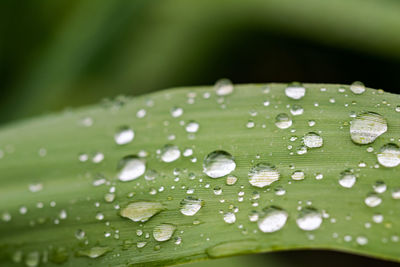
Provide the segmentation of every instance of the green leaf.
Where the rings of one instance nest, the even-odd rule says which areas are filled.
[[[390,151],[379,151],[387,143],[398,143],[400,123],[397,105],[399,96],[371,89],[356,95],[345,85],[305,84],[306,92],[303,98],[296,100],[285,95],[286,84],[236,85],[231,94],[229,82],[217,92],[211,87],[173,89],[131,99],[121,98],[95,106],[17,123],[1,128],[0,191],[0,259],[3,265],[13,261],[32,266],[45,262],[49,265],[62,263],[66,266],[168,265],[240,254],[297,249],[331,249],[399,261],[399,194],[393,194],[400,185],[398,167],[384,167],[398,162],[397,147],[393,144]],[[361,145],[353,142],[350,133],[350,121],[358,119],[352,124],[353,141],[369,140],[373,143]],[[351,189],[341,186],[338,180],[344,176],[347,187],[356,179]],[[249,214],[253,220],[259,215],[258,223],[250,221]],[[280,119],[280,129],[276,125],[276,116]],[[276,220],[262,220],[269,215]],[[203,160],[208,156],[203,173]],[[209,166],[216,161],[221,165]],[[116,144],[115,137],[123,144]],[[383,129],[386,120],[388,129]]]

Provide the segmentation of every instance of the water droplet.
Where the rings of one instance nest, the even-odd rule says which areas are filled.
[[[77,252],[77,255],[80,256],[85,256],[91,258],[97,258],[112,250],[108,247],[92,247],[92,248],[84,250],[81,250]]]
[[[172,162],[180,158],[181,153],[178,147],[174,145],[173,145],[168,144],[164,146],[161,151],[161,160],[164,162],[168,163]]]
[[[230,173],[236,168],[236,164],[232,155],[225,151],[219,150],[212,152],[205,157],[203,164],[203,172],[208,176],[212,178],[219,178],[229,174]]]
[[[235,223],[236,219],[236,218],[235,214],[231,212],[228,212],[224,214],[223,218],[226,223],[231,224]]]
[[[297,83],[294,83],[290,84],[286,87],[285,92],[286,96],[287,96],[292,99],[297,100],[298,100],[304,97],[306,92],[306,89],[301,84]]]
[[[237,255],[246,254],[255,251],[259,248],[259,242],[258,242],[254,240],[241,240],[239,241],[231,241],[218,244],[212,247],[207,249],[207,254],[212,258],[217,258],[229,256],[233,256]]]
[[[384,193],[387,189],[387,188],[386,184],[382,181],[377,181],[373,186],[374,191],[379,194]]]
[[[29,252],[26,256],[25,261],[25,265],[28,267],[34,267],[39,266],[40,260],[40,256],[39,252],[35,251],[33,252]]]
[[[308,132],[303,138],[304,145],[309,148],[317,148],[322,146],[323,144],[323,139],[319,134],[312,132]]]
[[[350,90],[355,94],[361,94],[365,92],[365,87],[363,83],[358,81],[351,83]]]
[[[396,188],[392,190],[392,194],[391,194],[393,199],[400,199],[400,188]]]
[[[183,109],[179,107],[174,107],[171,109],[171,113],[172,117],[176,118],[181,116],[183,113]]]
[[[377,154],[377,159],[380,164],[385,167],[395,167],[399,165],[400,163],[400,149],[397,145],[392,143],[388,143],[381,147],[380,151],[381,152]]]
[[[199,130],[199,126],[200,127],[198,123],[194,121],[192,121],[188,123],[185,128],[186,130],[186,132],[191,133],[195,133]]]
[[[262,214],[260,217],[258,221],[258,226],[261,231],[265,233],[270,233],[275,232],[283,228],[287,221],[288,217],[288,213],[284,210],[278,207],[272,206],[263,210]]]
[[[123,126],[119,128],[115,134],[114,137],[115,142],[119,145],[124,145],[129,143],[133,140],[135,135],[133,130],[127,126]]]
[[[133,180],[138,178],[142,175],[143,175],[146,169],[145,160],[141,159],[134,155],[130,155],[121,159],[118,165],[118,171],[119,169],[118,178],[119,180],[124,182]]]
[[[83,240],[84,239],[86,234],[82,229],[78,229],[75,233],[75,237],[79,240]]]
[[[291,178],[294,180],[303,180],[305,176],[304,172],[302,171],[296,171],[292,173]]]
[[[356,181],[356,177],[351,171],[345,170],[347,171],[342,172],[339,180],[339,184],[343,187],[345,188],[349,188],[353,187]]]
[[[214,87],[218,96],[223,96],[228,95],[232,93],[234,89],[234,87],[232,83],[229,79],[221,79],[216,82]]]
[[[381,204],[382,200],[379,196],[374,193],[369,194],[367,197],[366,197],[364,201],[367,206],[370,207],[375,207]]]
[[[172,236],[175,231],[176,228],[177,227],[171,224],[161,224],[159,225],[154,227],[153,232],[153,236],[155,240],[161,242],[168,241]]]
[[[378,214],[374,214],[372,217],[373,222],[378,223],[382,223],[384,218],[382,214],[376,213]]]
[[[136,248],[142,248],[146,246],[147,244],[147,242],[145,241],[141,241],[143,242],[137,242],[136,246],[138,247]]]
[[[356,239],[357,244],[361,245],[362,246],[366,245],[368,243],[368,239],[366,237],[362,236],[358,236]]]
[[[385,119],[380,115],[376,113],[371,112],[367,112],[359,115],[351,121],[350,129],[350,133],[352,141],[358,144],[369,144],[375,141],[375,139],[387,131],[387,123]]]
[[[319,228],[322,222],[322,216],[320,212],[314,208],[310,207],[308,207],[301,210],[296,222],[299,228],[305,231],[311,231],[315,230]]]
[[[31,192],[35,192],[33,193],[41,191],[43,189],[43,185],[40,183],[34,183],[29,185],[29,191]]]
[[[203,205],[203,201],[199,199],[192,197],[189,196],[181,201],[180,206],[180,212],[184,215],[189,216],[193,216],[200,210]]]
[[[228,175],[226,179],[226,184],[229,185],[233,185],[237,182],[238,178],[236,176],[232,175]]]
[[[138,202],[135,202],[131,203],[120,211],[120,215],[125,218],[127,218],[135,222],[145,222],[149,220],[149,219],[160,212],[164,209],[162,205],[163,204],[161,204],[157,202],[147,202],[142,201]]]
[[[251,185],[262,188],[263,187],[267,186],[278,180],[279,180],[280,175],[277,169],[273,165],[266,163],[259,163],[253,167],[252,168],[249,172],[249,181]]]
[[[303,106],[297,105],[293,105],[290,110],[291,114],[295,116],[298,116],[303,114],[304,110],[302,107]]]
[[[96,164],[101,163],[104,159],[104,154],[100,152],[97,152],[97,154],[96,152],[92,158],[92,162]]]
[[[283,129],[289,128],[292,124],[292,121],[290,117],[285,113],[281,113],[277,115],[275,119],[275,124],[278,128]]]
[[[104,215],[103,214],[99,212],[99,213],[96,214],[95,218],[100,221],[104,219]]]

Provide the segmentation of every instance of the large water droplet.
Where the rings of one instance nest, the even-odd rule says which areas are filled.
[[[153,232],[153,236],[156,241],[163,242],[169,240],[172,236],[176,228],[177,227],[171,224],[162,224],[155,227],[154,226]]]
[[[381,147],[380,151],[381,152],[377,154],[377,159],[380,164],[385,167],[395,167],[399,165],[400,163],[400,149],[398,145],[392,143],[388,143]]]
[[[146,165],[144,159],[141,159],[134,155],[130,155],[121,159],[118,165],[118,171],[119,169],[118,178],[119,180],[124,182],[129,181],[136,179],[142,175],[143,175],[146,169]]]
[[[251,185],[262,188],[263,187],[267,186],[278,180],[279,180],[280,175],[277,169],[273,165],[266,163],[259,163],[253,167],[252,168],[249,172],[249,181]]]
[[[230,173],[236,168],[236,164],[232,155],[225,151],[219,150],[212,152],[205,157],[203,164],[203,172],[207,175],[212,178],[217,178],[222,177],[229,174]]]
[[[311,231],[315,230],[319,228],[322,222],[322,216],[320,212],[314,208],[308,207],[301,210],[296,222],[299,228],[305,231]]]
[[[350,171],[349,171],[345,170],[347,171],[342,172],[340,177],[339,182],[340,185],[345,188],[349,188],[353,187],[356,181],[356,176]]]
[[[292,99],[297,100],[298,100],[304,97],[306,92],[306,89],[301,84],[297,83],[294,83],[290,84],[286,87],[285,92],[286,96],[287,96]]]
[[[199,199],[192,197],[188,197],[184,199],[183,199],[180,204],[180,211],[183,215],[190,216],[194,216],[201,208],[203,204],[203,201]]]
[[[167,163],[172,162],[176,160],[180,157],[181,153],[178,147],[177,146],[168,144],[163,147],[161,151],[161,159],[162,161]]]
[[[134,131],[130,128],[126,126],[122,126],[124,127],[120,127],[115,134],[114,137],[115,142],[119,145],[122,145],[130,143],[134,138]]]
[[[232,83],[229,79],[221,79],[216,82],[214,88],[215,86],[216,94],[219,96],[223,96],[228,95],[232,93],[234,89],[234,87]]]
[[[350,90],[355,94],[361,94],[365,92],[365,87],[363,83],[358,81],[351,83]]]
[[[270,233],[275,232],[283,228],[286,223],[288,217],[288,213],[284,210],[278,207],[272,206],[263,210],[262,214],[259,219],[258,222],[258,226],[261,231],[265,233]]]
[[[278,128],[283,129],[289,128],[292,124],[292,121],[290,117],[285,113],[281,113],[277,115],[275,119],[275,124]]]
[[[322,146],[323,144],[323,138],[318,134],[314,132],[308,132],[303,138],[303,142],[306,147],[311,148],[317,148]]]
[[[385,119],[380,115],[376,113],[371,112],[367,112],[359,115],[351,122],[350,129],[350,133],[352,141],[358,144],[368,144],[374,142],[377,137],[378,137],[387,131],[387,123]]]
[[[135,222],[145,222],[155,215],[162,211],[164,209],[162,205],[163,204],[161,204],[157,202],[146,202],[140,201],[142,202],[135,202],[131,203],[120,211],[120,215],[123,217],[127,218]]]

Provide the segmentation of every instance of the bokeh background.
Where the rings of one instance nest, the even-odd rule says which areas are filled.
[[[231,79],[234,83],[299,82],[349,83],[362,80],[369,87],[380,88],[390,92],[400,92],[400,0],[199,0],[42,0],[38,1],[0,0],[0,125],[50,112],[97,103],[105,98],[113,98],[121,94],[134,96],[172,87],[199,85],[211,85],[218,79],[224,77]],[[315,266],[315,259],[322,260],[328,267],[331,262],[342,262],[346,266],[379,266],[382,262],[331,252],[288,252],[269,255],[248,256],[214,262],[233,266],[256,266],[279,261],[282,266]]]

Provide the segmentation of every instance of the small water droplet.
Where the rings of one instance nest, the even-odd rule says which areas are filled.
[[[365,87],[363,83],[358,81],[351,83],[350,90],[355,94],[361,94],[365,92]]]
[[[293,105],[290,110],[291,114],[295,116],[298,116],[303,114],[304,110],[302,107],[303,106],[297,105]]]
[[[377,159],[380,164],[385,167],[395,167],[399,165],[400,163],[400,149],[398,145],[392,143],[388,143],[381,147],[380,151],[377,155]]]
[[[379,194],[384,193],[387,189],[387,188],[386,184],[382,181],[377,181],[373,186],[374,191]]]
[[[354,185],[356,181],[356,177],[351,171],[347,170],[343,172],[342,171],[341,176],[339,180],[339,183],[342,187],[347,188],[352,188]]]
[[[273,165],[266,163],[259,163],[250,169],[248,176],[249,174],[249,181],[251,185],[262,188],[263,187],[267,186],[278,180],[279,180],[280,175],[277,169]]]
[[[192,197],[189,196],[181,201],[180,206],[180,212],[184,215],[189,216],[193,216],[200,210],[203,205],[203,201],[199,199]]]
[[[238,178],[236,176],[232,175],[228,175],[226,179],[226,184],[229,185],[233,185],[237,182]]]
[[[174,145],[173,145],[168,144],[164,146],[161,151],[161,160],[164,162],[168,163],[172,162],[180,158],[181,153],[178,147]]]
[[[290,84],[286,87],[285,92],[286,96],[287,96],[292,99],[297,100],[301,99],[302,98],[305,96],[306,90],[304,86],[299,83],[294,83]]]
[[[289,128],[292,124],[292,121],[290,117],[285,113],[281,113],[277,115],[275,119],[275,124],[278,128],[283,129]]]
[[[121,126],[117,131],[114,136],[114,141],[115,139],[116,144],[120,145],[124,145],[129,143],[133,140],[135,135],[133,130],[127,126]]]
[[[366,113],[359,114],[356,118],[351,121],[350,129],[350,133],[352,141],[358,144],[369,144],[375,141],[375,139],[387,131],[387,123],[385,119],[380,115],[376,113],[370,112],[364,112]]]
[[[183,113],[183,109],[179,107],[173,107],[171,110],[171,116],[175,118],[180,117]]]
[[[300,170],[293,172],[291,176],[292,179],[295,180],[303,180],[305,176],[305,175],[303,171],[298,171]]]
[[[368,243],[368,239],[366,237],[362,236],[358,236],[356,239],[357,244],[363,246],[367,244]]]
[[[288,217],[288,213],[284,210],[281,208],[273,206],[266,208],[262,211],[262,213],[258,221],[258,226],[261,231],[265,233],[270,233],[275,232],[283,228],[287,221]]]
[[[317,148],[322,146],[323,144],[323,138],[318,134],[314,132],[308,132],[303,138],[304,145],[309,148]]]
[[[175,226],[171,224],[161,224],[159,225],[154,227],[153,232],[153,236],[155,240],[161,242],[168,241],[172,236],[176,229],[176,226]]]
[[[315,230],[319,228],[322,222],[322,216],[320,212],[314,208],[310,207],[308,207],[301,210],[296,222],[299,228],[305,231],[311,231]]]
[[[82,229],[78,229],[75,233],[75,237],[79,240],[83,240],[84,239],[86,234]]]
[[[228,212],[224,214],[223,218],[226,223],[231,224],[235,223],[236,222],[236,218],[235,214],[231,212]]]
[[[134,180],[138,178],[142,175],[143,175],[146,169],[145,160],[141,159],[134,155],[128,155],[130,156],[126,156],[119,161],[118,166],[119,173],[118,174],[118,178],[119,180],[124,182]]]
[[[234,89],[234,87],[232,83],[229,79],[221,79],[216,82],[214,87],[218,96],[224,96],[228,95],[232,93]]]
[[[370,193],[365,199],[364,201],[367,206],[370,207],[375,207],[381,204],[382,200],[379,196],[374,193]]]
[[[186,132],[190,133],[194,133],[198,132],[200,126],[197,122],[193,121],[191,121],[186,125],[185,130],[186,128]]]
[[[35,267],[39,266],[40,260],[40,256],[39,252],[35,251],[31,252],[29,252],[26,256],[25,261],[25,265],[28,267]]]
[[[91,258],[97,258],[112,250],[108,247],[92,247],[92,248],[84,250],[81,250],[77,252],[77,255],[80,256],[85,256]]]
[[[203,172],[208,176],[212,178],[219,178],[229,174],[230,173],[236,168],[236,164],[232,155],[225,151],[219,150],[212,152],[205,157],[203,164]]]
[[[124,208],[120,211],[120,215],[125,218],[127,218],[135,222],[145,222],[149,220],[149,219],[163,210],[163,205],[157,202],[147,202],[142,201],[138,202],[134,202],[129,204]]]

